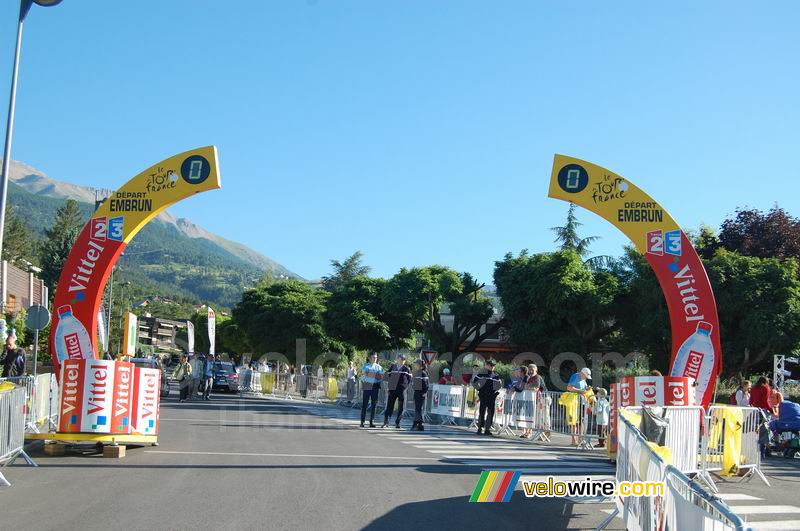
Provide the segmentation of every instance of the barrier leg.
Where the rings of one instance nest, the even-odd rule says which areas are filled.
[[[769,482],[759,467],[752,467],[740,478],[739,483],[748,482],[755,476],[758,476],[767,486],[771,486]]]

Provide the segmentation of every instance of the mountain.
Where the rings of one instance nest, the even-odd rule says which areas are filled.
[[[272,259],[240,243],[221,237],[184,218],[175,218],[166,210],[144,227],[131,242],[118,264],[126,280],[152,286],[155,291],[189,300],[207,301],[231,308],[238,301],[244,289],[252,286],[267,273],[294,278],[300,277]],[[9,204],[15,206],[23,213],[32,229],[41,236],[52,223],[57,209],[67,197],[78,201],[87,221],[94,210],[95,189],[54,180],[27,164],[12,161],[10,167]]]

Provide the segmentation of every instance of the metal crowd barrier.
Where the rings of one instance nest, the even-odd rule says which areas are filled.
[[[0,379],[0,382],[7,381],[25,389],[25,428],[28,433],[39,433],[41,428],[49,429],[57,426],[59,394],[57,381],[53,373],[44,373],[36,376],[28,375]]]
[[[628,530],[656,531],[661,529],[676,530],[689,529],[710,530],[722,528],[726,529],[745,530],[744,522],[724,502],[705,492],[699,484],[693,482],[675,467],[664,462],[662,458],[650,448],[642,433],[621,413],[618,424],[618,449],[616,471],[616,482],[659,481],[664,483],[664,492],[655,496],[615,496],[616,508],[597,529],[603,529],[619,515]]]
[[[36,467],[36,463],[26,454],[24,450],[26,415],[26,407],[27,395],[24,387],[17,387],[8,391],[0,392],[0,470],[15,462],[18,457],[22,457],[30,465]],[[0,487],[10,487],[10,483],[0,471]]]
[[[759,432],[762,422],[762,413],[758,408],[752,407],[722,406],[710,406],[701,442],[701,470],[699,476],[712,490],[717,491],[716,485],[710,473],[736,475],[742,470],[747,471],[739,481],[748,481],[757,475],[767,486],[771,485],[761,470],[761,455],[759,445]]]
[[[656,416],[661,417],[668,423],[665,436],[665,446],[670,449],[673,459],[672,465],[685,474],[697,474],[701,472],[702,466],[702,461],[699,454],[702,426],[705,420],[705,412],[701,406],[662,406],[650,408]],[[642,406],[628,406],[627,410],[637,413],[641,412]]]

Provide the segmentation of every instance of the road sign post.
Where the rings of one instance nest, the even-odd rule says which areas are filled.
[[[37,374],[38,352],[38,339],[39,331],[47,326],[50,321],[50,312],[44,306],[38,305],[33,305],[27,310],[26,321],[26,326],[34,331],[33,373],[34,379]]]

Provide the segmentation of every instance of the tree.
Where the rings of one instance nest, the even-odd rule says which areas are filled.
[[[644,257],[636,248],[630,246],[625,249],[625,256],[620,262],[619,275],[621,283],[619,297],[614,309],[614,314],[622,333],[616,346],[619,352],[641,352],[648,355],[651,367],[668,372],[671,356],[671,330],[669,314],[663,291],[651,267]]]
[[[436,348],[444,352],[450,352],[455,357],[465,352],[472,352],[488,337],[496,333],[506,322],[502,319],[488,326],[488,322],[495,312],[490,301],[481,294],[484,284],[480,284],[468,273],[459,273],[442,265],[422,268],[403,269],[388,281],[384,296],[384,303],[390,328],[394,330],[408,329],[426,333]],[[452,325],[448,322],[451,316]]]
[[[578,230],[583,224],[578,221],[575,212],[576,206],[574,203],[570,203],[565,225],[550,228],[556,235],[555,243],[560,243],[559,250],[566,252],[570,251],[575,253],[593,269],[601,269],[606,267],[610,267],[613,263],[613,258],[608,256],[598,256],[588,258],[590,245],[600,237],[592,236],[581,238],[578,234]]]
[[[5,227],[3,240],[2,259],[16,264],[20,260],[35,261],[36,255],[37,239],[31,229],[26,219],[18,214],[17,207],[8,207],[6,214]]]
[[[756,370],[769,370],[772,366],[772,355],[778,353],[789,353],[800,347],[800,281],[797,264],[794,260],[748,257],[721,249],[706,265],[715,294],[720,320],[724,370],[728,373],[739,372],[743,374]]]
[[[71,199],[67,199],[64,205],[57,210],[55,221],[51,228],[45,231],[45,237],[40,252],[40,260],[42,271],[40,276],[47,286],[52,286],[51,292],[55,293],[58,281],[63,267],[84,223],[78,203]]]
[[[792,217],[783,209],[776,205],[769,212],[765,213],[755,209],[737,209],[735,217],[727,219],[722,223],[719,238],[720,246],[730,251],[735,251],[742,255],[764,258],[791,258],[800,263],[800,219]]]
[[[342,347],[330,338],[325,331],[323,315],[325,311],[326,300],[329,295],[326,291],[314,289],[306,284],[296,280],[287,280],[244,292],[241,301],[233,310],[233,318],[256,353],[279,352],[292,361],[295,357],[297,339],[305,339],[309,354],[318,354]]]
[[[531,350],[550,357],[562,351],[569,351],[586,354],[599,342],[619,329],[612,312],[619,289],[619,279],[613,271],[592,271],[573,249],[552,253],[529,255],[525,250],[516,257],[509,253],[500,261],[495,263],[494,281],[504,309],[505,317],[508,321],[510,338],[518,350]]]
[[[342,262],[335,260],[330,261],[333,271],[332,275],[323,277],[323,287],[330,292],[334,292],[349,281],[358,276],[365,276],[369,274],[371,268],[362,264],[362,259],[363,255],[361,251],[357,251]]]
[[[357,276],[343,284],[329,297],[324,315],[326,330],[333,337],[358,349],[377,351],[385,350],[397,345],[397,338],[393,338],[389,325],[384,320],[385,313],[382,301],[382,295],[387,282],[383,279],[374,279],[364,276]],[[410,336],[410,330],[407,330],[406,337]]]

